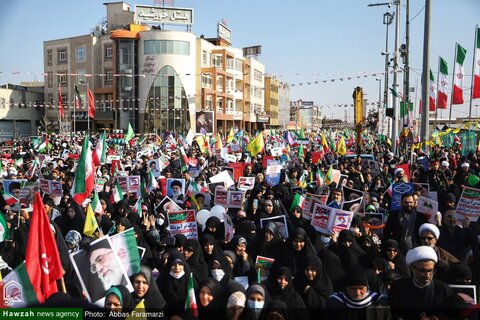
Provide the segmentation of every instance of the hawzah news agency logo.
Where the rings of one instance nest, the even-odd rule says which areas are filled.
[[[14,305],[15,304],[22,303],[22,287],[15,281],[10,281],[6,284],[0,283],[0,286],[4,286],[1,288],[2,300],[4,305],[8,307],[10,307]]]

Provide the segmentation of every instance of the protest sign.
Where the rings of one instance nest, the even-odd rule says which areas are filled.
[[[236,181],[240,180],[239,179],[243,174],[244,167],[244,163],[238,162],[231,162],[227,165],[232,168],[233,168],[234,176],[234,180]]]
[[[438,202],[420,195],[417,199],[417,212],[423,213],[430,217],[435,216],[438,210]]]
[[[214,197],[214,204],[224,206],[222,207],[227,208],[228,204],[228,190],[221,186],[217,186],[215,190]]]
[[[480,214],[480,189],[477,189],[469,187],[464,187],[463,191],[459,200],[457,204],[456,211],[457,214],[460,214],[467,218],[470,221],[477,221]]]
[[[332,216],[330,221],[329,222],[329,229],[338,233],[342,230],[349,229],[353,218],[354,214],[353,212],[343,210],[335,209]]]
[[[330,216],[333,214],[334,208],[329,207],[325,205],[317,203],[313,208],[312,213],[311,221],[311,225],[315,228],[316,231],[326,234],[330,234],[329,225]]]
[[[253,188],[255,183],[255,177],[240,177],[238,181],[238,186],[237,184],[238,189],[245,191],[254,189]]]
[[[270,270],[275,260],[275,259],[263,256],[258,255],[255,262],[255,268],[260,268],[266,270]]]
[[[213,176],[209,179],[211,183],[216,183],[220,182],[224,183],[226,188],[228,189],[231,186],[235,184],[233,180],[228,171],[225,170]]]
[[[401,199],[403,194],[413,194],[413,184],[411,183],[395,183],[392,185],[391,206],[391,211],[397,211],[401,209]]]
[[[107,181],[107,179],[103,178],[97,178],[96,181],[95,185],[95,189],[98,193],[99,192],[103,191],[105,185]]]
[[[185,235],[189,239],[198,239],[197,224],[195,218],[195,210],[186,210],[182,211],[173,211],[168,213],[169,224],[171,236],[175,236],[177,234],[181,234]]]
[[[244,193],[243,191],[235,191],[229,190],[228,193],[228,199],[227,206],[230,208],[241,208],[243,207]]]
[[[281,171],[282,167],[277,161],[273,160],[268,160],[267,165],[265,176],[265,181],[272,187],[277,185],[280,181]]]

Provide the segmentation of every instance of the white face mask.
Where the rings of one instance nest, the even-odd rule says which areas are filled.
[[[164,223],[164,219],[160,218],[156,218],[156,224],[159,224],[157,225],[162,226]]]
[[[212,277],[218,281],[219,281],[224,277],[225,273],[222,269],[215,269],[211,270]]]
[[[263,310],[264,305],[264,301],[256,301],[248,299],[247,302],[247,306],[252,309],[255,309],[255,312],[260,312],[262,308]]]
[[[175,273],[171,271],[170,272],[169,274],[174,278],[177,279],[179,279],[184,276],[185,272],[183,271],[179,273]]]

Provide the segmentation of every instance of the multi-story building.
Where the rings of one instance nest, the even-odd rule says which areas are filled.
[[[275,128],[279,126],[279,91],[280,83],[275,77],[269,76],[265,76],[265,110],[269,118],[269,124],[268,122],[270,128]]]
[[[45,107],[43,103],[43,82],[30,82],[19,85],[7,84],[0,86],[0,140],[37,135],[37,129],[42,126],[42,114]],[[48,127],[48,123],[44,123]]]
[[[321,126],[321,115],[322,111],[320,107],[315,105],[313,101],[307,101],[297,100],[299,101],[292,102],[290,111],[291,121],[294,121],[296,127],[311,130],[319,129]]]
[[[287,83],[281,82],[278,88],[278,123],[280,127],[285,129],[288,125],[290,120],[290,107],[291,103],[290,94],[290,87]]]
[[[245,56],[241,48],[231,47],[231,32],[224,24],[218,23],[218,36],[207,40],[203,35],[199,37],[191,32],[193,9],[137,5],[134,12],[129,4],[122,2],[106,3],[107,21],[87,35],[44,42],[45,99],[49,104],[57,106],[60,91],[67,109],[66,118],[61,124],[63,128],[83,130],[89,127],[95,130],[104,127],[126,129],[129,123],[139,132],[153,132],[157,130],[186,131],[191,128],[199,132],[199,128],[195,128],[196,118],[201,113],[210,113],[213,131],[227,132],[232,127],[249,130],[265,127],[269,120],[265,107],[265,93],[270,89],[265,86],[265,66],[254,57]],[[96,111],[95,118],[89,121],[87,114],[87,90],[93,91]],[[84,102],[79,110],[74,109],[76,99],[75,86]],[[58,108],[50,108],[45,114],[50,119],[58,119]],[[178,25],[172,30],[165,30],[171,24]],[[278,102],[275,111],[278,115]]]

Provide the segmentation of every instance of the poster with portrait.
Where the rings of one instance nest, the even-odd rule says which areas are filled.
[[[167,196],[171,198],[174,202],[178,204],[182,204],[185,199],[185,179],[180,179],[168,178],[166,179],[167,187]]]
[[[150,170],[157,179],[161,174],[161,172],[163,169],[160,164],[160,163],[159,159],[152,159],[148,161],[148,166]]]
[[[288,231],[285,214],[280,216],[277,216],[268,218],[264,218],[260,219],[261,230],[262,228],[262,231],[269,222],[273,222],[278,228],[279,232],[284,240],[287,240],[289,236]]]
[[[63,190],[62,185],[60,181],[49,180],[45,179],[39,179],[40,183],[40,187],[43,192],[53,197],[62,197],[63,195]]]
[[[196,122],[195,131],[198,134],[213,134],[214,130],[214,112],[212,111],[198,111],[195,115]]]
[[[111,242],[107,235],[92,242],[88,250],[80,250],[70,254],[70,258],[82,286],[83,291],[87,297],[88,301],[102,307],[104,306],[105,293],[112,285],[124,285],[132,292],[133,288],[128,276],[119,258],[115,253]]]
[[[128,189],[130,193],[135,193],[139,191],[141,182],[141,178],[140,175],[133,175],[128,177]]]
[[[118,175],[116,178],[117,181],[119,186],[123,193],[128,193],[128,176]]]
[[[362,211],[364,210],[359,210],[362,208],[363,196],[362,197],[354,199],[354,200],[347,201],[343,201],[342,204],[341,209],[347,211],[352,211],[353,213],[357,213]]]
[[[157,213],[161,210],[165,210],[167,212],[176,211],[180,211],[183,209],[180,207],[173,201],[169,197],[165,197],[155,209],[155,210]]]
[[[35,193],[36,192],[41,190],[38,182],[34,182],[23,179],[5,179],[3,182],[3,189],[19,200],[16,204],[10,207],[11,211],[17,212],[20,210],[21,204],[33,204],[33,201]]]
[[[244,193],[243,191],[235,191],[229,190],[228,193],[228,203],[227,203],[229,208],[241,208],[243,207]]]

